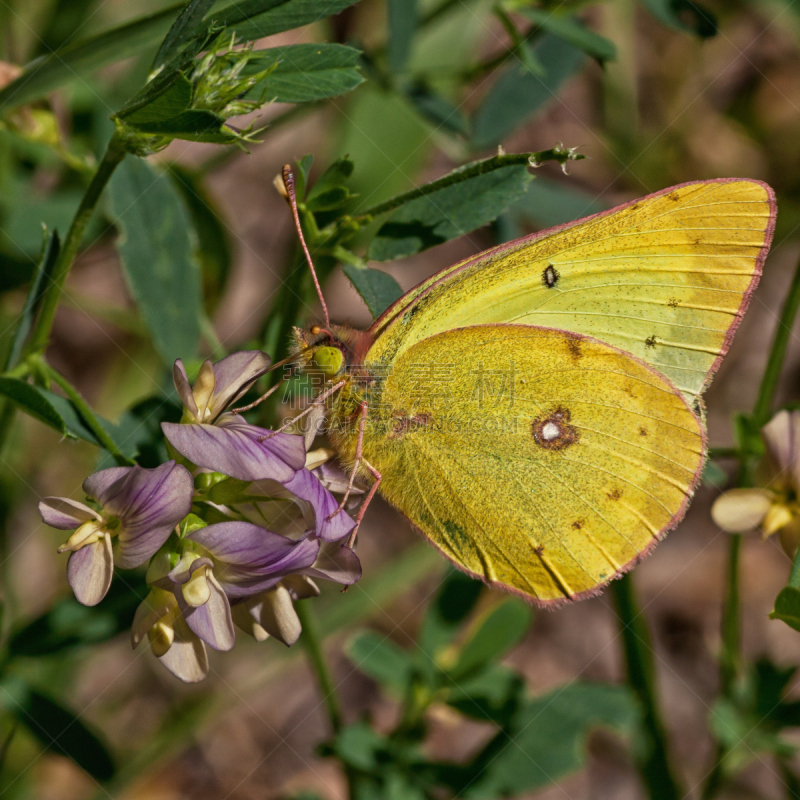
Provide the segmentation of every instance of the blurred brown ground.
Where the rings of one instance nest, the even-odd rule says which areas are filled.
[[[504,144],[509,152],[547,148],[557,141],[577,146],[590,158],[573,165],[569,180],[548,168],[541,173],[583,187],[612,204],[684,180],[737,174],[792,183],[800,163],[800,60],[790,20],[770,21],[779,11],[731,14],[720,36],[702,46],[637,14],[633,65],[642,125],[632,151],[603,119],[600,68],[592,68],[568,85],[560,99]],[[102,646],[78,665],[74,706],[105,731],[122,756],[133,756],[173,712],[178,701],[214,698],[215,710],[184,738],[185,744],[137,766],[138,778],[113,797],[142,800],[261,800],[308,788],[331,800],[345,796],[337,768],[313,754],[328,732],[319,694],[297,647],[288,659],[274,640],[258,646],[241,638],[233,654],[212,660],[213,674],[205,684],[183,688],[146,653],[132,653],[126,640]],[[716,686],[720,620],[727,542],[708,517],[716,489],[699,490],[685,520],[634,574],[655,640],[659,683],[676,761],[688,786],[697,788],[708,770],[713,747],[705,724]],[[312,151],[323,164],[338,152],[329,132],[343,125],[351,99],[346,98],[270,136],[249,155],[239,155],[210,176],[209,186],[235,239],[235,273],[214,321],[221,338],[232,347],[257,334],[269,307],[294,230],[284,204],[271,185],[282,163]],[[94,458],[88,447],[59,444],[51,433],[26,421],[27,451],[16,468],[28,477],[29,496],[15,523],[9,576],[14,588],[15,615],[36,615],[65,592],[64,558],[55,556],[57,536],[38,522],[34,505],[37,496],[73,492]],[[616,682],[623,677],[616,620],[607,595],[555,611],[537,613],[531,632],[508,660],[525,673],[532,692],[540,692],[576,678]],[[151,390],[155,363],[131,337],[77,309],[62,309],[56,330],[55,363],[108,414]],[[706,399],[711,444],[731,445],[730,413],[752,406],[779,308],[800,251],[789,230],[781,229],[753,304]],[[781,665],[800,664],[800,635],[766,616],[788,575],[789,562],[776,544],[750,537],[742,558],[743,642],[749,659],[765,654]],[[637,798],[643,795],[622,743],[600,733],[592,739],[589,768],[537,796],[542,799]],[[367,576],[417,540],[406,524],[380,500],[370,509],[359,546]],[[398,710],[341,655],[341,635],[327,643],[349,720],[369,710],[380,729],[390,725]],[[117,304],[128,302],[112,246],[103,241],[84,255],[70,282],[73,292]],[[47,756],[32,764],[38,798],[56,800],[107,796],[81,772],[59,757]],[[439,582],[435,574],[387,608],[378,610],[371,624],[400,644],[411,646],[424,603]],[[480,231],[387,269],[407,288],[439,269],[492,243],[487,231]],[[432,714],[431,751],[440,757],[462,758],[489,735],[486,729],[439,709]],[[784,796],[774,763],[757,758],[727,796],[776,798]],[[337,274],[326,287],[333,318],[364,326],[370,321],[367,311],[345,279]],[[767,148],[725,111],[744,86],[750,87]],[[800,343],[793,337],[781,390],[781,401],[800,400]],[[210,147],[179,143],[160,157],[196,164],[210,155]],[[419,181],[443,174],[452,164],[442,154],[428,159]],[[598,23],[607,29],[616,19],[610,10]],[[626,81],[624,64],[615,78]]]

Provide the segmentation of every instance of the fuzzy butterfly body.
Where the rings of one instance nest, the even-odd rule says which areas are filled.
[[[326,398],[328,432],[342,460],[368,477],[380,476],[380,492],[459,568],[543,606],[589,595],[639,561],[682,517],[702,472],[706,447],[700,395],[725,354],[758,280],[774,227],[775,199],[768,186],[751,180],[719,180],[680,185],[599,215],[512,242],[445,269],[405,294],[364,333],[335,326],[297,333],[308,368],[321,369],[334,390]]]

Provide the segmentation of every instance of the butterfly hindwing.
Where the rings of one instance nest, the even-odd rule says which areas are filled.
[[[543,605],[591,592],[640,558],[682,515],[702,468],[705,441],[702,426],[679,391],[649,366],[602,342],[556,330],[516,325],[486,325],[448,331],[426,338],[407,350],[388,368],[379,400],[371,405],[363,456],[383,474],[381,493],[408,517],[443,553],[461,568]]]

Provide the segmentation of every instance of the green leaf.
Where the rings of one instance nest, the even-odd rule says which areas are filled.
[[[509,165],[499,167],[409,201],[396,210],[381,227],[369,247],[368,254],[371,260],[385,261],[411,255],[471,231],[494,220],[510,205],[518,201],[524,194],[532,178],[526,165]],[[459,174],[458,169],[445,178]],[[475,165],[467,165],[460,170],[469,169]]]
[[[613,42],[589,29],[581,20],[556,13],[552,10],[521,8],[520,13],[532,21],[540,28],[547,32],[557,36],[585,53],[601,62],[612,60],[616,59],[616,47]]]
[[[538,176],[518,203],[513,207],[541,228],[547,228],[573,221],[580,218],[600,212],[606,208],[606,204],[598,200],[590,193],[575,187]]]
[[[776,730],[760,724],[761,720],[754,715],[744,712],[729,698],[720,698],[715,703],[709,717],[709,725],[715,737],[723,746],[725,753],[723,760],[723,771],[729,775],[739,772],[762,753],[768,753],[781,758],[791,758],[796,751],[796,746],[780,736]]]
[[[336,14],[358,1],[356,0],[237,0],[212,13],[213,19],[221,24],[231,28],[236,32],[238,40],[250,40],[265,37],[284,31],[311,24]]]
[[[46,237],[41,258],[37,268],[22,311],[19,318],[11,347],[5,365],[6,370],[12,369],[19,361],[24,346],[36,315],[44,288],[48,285],[51,279],[51,275],[60,251],[60,240],[55,230],[50,236]]]
[[[170,173],[189,213],[197,241],[196,256],[201,266],[203,283],[202,295],[205,299],[207,312],[211,313],[222,298],[232,266],[232,248],[230,234],[214,199],[207,191],[199,175],[177,164],[171,164]]]
[[[127,58],[139,55],[149,47],[156,45],[167,32],[183,4],[181,3],[102,33],[87,40],[68,45],[51,54],[39,58],[29,63],[21,75],[0,91],[0,111],[27,104],[64,85],[75,81],[100,68]]]
[[[346,264],[343,269],[344,272],[366,304],[371,314],[376,318],[392,304],[403,295],[403,290],[392,276],[379,270],[368,268],[359,268],[351,264]]]
[[[385,738],[376,732],[366,722],[358,722],[342,729],[333,743],[334,752],[347,764],[363,771],[371,771],[377,768],[377,753],[387,746]]]
[[[692,33],[702,38],[709,38],[715,36],[718,31],[718,24],[715,15],[702,5],[691,0],[641,0],[646,9],[663,24],[676,30]]]
[[[489,664],[486,668],[456,682],[443,684],[446,688],[445,702],[466,716],[482,721],[492,722],[503,727],[507,726],[522,702],[526,688],[524,678],[512,670],[499,664]]]
[[[264,70],[273,68],[271,72],[247,94],[250,99],[263,98],[267,101],[289,103],[311,102],[340,95],[353,90],[365,80],[358,70],[358,63],[361,52],[353,47],[337,44],[299,44],[272,48],[254,53],[243,72],[244,76],[254,75]]]
[[[562,85],[582,68],[586,61],[585,53],[555,36],[545,33],[534,49],[535,57],[544,65],[546,72],[542,77],[532,74],[515,63],[511,63],[491,87],[473,116],[472,139],[475,148],[485,148],[496,144],[511,133],[522,122],[544,105],[554,100]]]
[[[800,632],[800,589],[790,586],[785,586],[776,597],[774,609],[769,615],[770,619],[782,621],[795,630]]]
[[[62,599],[45,613],[13,631],[7,644],[9,657],[41,657],[83,646],[94,645],[108,640],[130,629],[136,609],[148,592],[142,577],[133,573],[118,573],[106,596],[97,606],[89,607],[82,605],[72,596]]]
[[[371,631],[361,631],[353,636],[346,645],[345,652],[357,668],[387,689],[402,697],[405,693],[413,675],[414,665],[409,655],[385,636]]]
[[[468,124],[460,109],[444,97],[433,90],[423,81],[419,81],[406,91],[406,96],[421,116],[433,124],[438,128],[442,128],[465,138],[469,132]]]
[[[166,364],[170,365],[178,358],[190,358],[195,356],[202,312],[199,268],[194,256],[188,215],[168,177],[155,171],[142,159],[128,157],[117,169],[109,185],[111,213],[121,233],[118,243],[121,260],[133,295],[139,307],[156,349]]]
[[[417,645],[420,650],[432,659],[454,639],[464,621],[475,607],[484,585],[480,582],[454,569],[450,568],[435,599],[429,604],[418,635]]]
[[[188,42],[201,32],[203,19],[217,0],[188,0],[188,1],[168,32],[162,43],[151,67],[151,71],[157,71],[173,60]]]
[[[6,377],[0,377],[0,394],[10,400],[23,411],[43,423],[63,434],[67,433],[65,422],[49,400],[45,398],[37,388],[22,380]]]
[[[346,156],[333,162],[317,180],[305,196],[305,204],[308,209],[314,211],[323,209],[318,207],[321,198],[329,194],[332,190],[341,189],[352,175],[354,170],[354,165],[350,157]],[[310,161],[304,171],[304,179],[307,179],[311,163]]]
[[[417,0],[387,0],[387,13],[389,30],[388,47],[388,58],[391,71],[396,74],[403,72],[409,59],[417,23]]]
[[[74,714],[51,698],[28,686],[19,680],[2,683],[2,695],[9,711],[36,737],[46,750],[68,757],[98,781],[106,781],[113,777],[115,769],[111,756],[99,737],[93,732]]]
[[[630,735],[636,730],[639,712],[633,693],[626,687],[586,683],[575,681],[523,705],[515,715],[509,728],[497,735],[467,768],[451,775],[450,784],[465,798],[487,800],[518,795],[551,784],[582,767],[586,761],[586,741],[591,730],[601,726],[614,730],[624,735]]]
[[[456,665],[448,671],[455,680],[459,680],[498,659],[518,643],[526,633],[532,620],[532,610],[520,600],[509,599],[497,606],[488,614],[468,640],[462,645]]]
[[[298,202],[302,202],[306,195],[306,190],[308,183],[308,178],[310,170],[313,164],[313,154],[306,154],[303,158],[296,162],[297,171],[295,175],[296,191]]]

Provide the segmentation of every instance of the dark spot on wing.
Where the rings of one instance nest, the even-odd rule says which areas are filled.
[[[582,519],[577,519],[571,523],[571,527],[576,530],[581,530],[584,524],[584,520]]]
[[[681,197],[681,196],[679,192],[677,191],[673,191],[673,192],[668,193],[667,198],[674,202],[680,201]]]
[[[536,555],[540,557],[543,556],[544,552],[544,547],[543,545],[539,545],[533,548]]]
[[[675,298],[670,298],[667,304],[669,307],[673,308],[677,308],[679,305],[679,301]]]
[[[568,335],[567,344],[570,356],[575,361],[581,359],[583,354],[582,349],[582,342],[580,338],[572,335]]]
[[[648,430],[644,427],[640,427],[639,430],[639,435],[645,438],[648,434]]]
[[[552,264],[548,264],[548,265],[543,272],[542,277],[542,283],[548,288],[553,288],[558,281],[560,276],[558,272]]]
[[[571,418],[570,411],[563,407],[559,407],[551,413],[533,420],[531,428],[531,432],[535,443],[544,449],[554,451],[561,450],[579,441],[580,433],[578,429],[570,423]]]
[[[608,498],[614,501],[618,501],[622,496],[622,492],[619,488],[615,488],[607,494]]]
[[[657,339],[655,333],[645,340],[645,344],[646,348],[654,348],[657,343]]]

